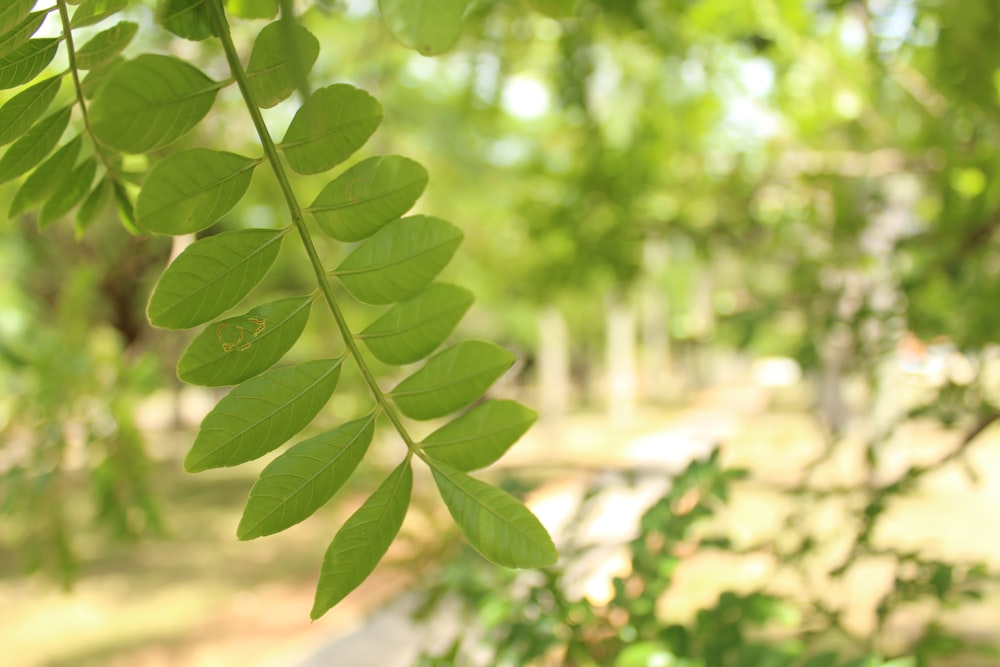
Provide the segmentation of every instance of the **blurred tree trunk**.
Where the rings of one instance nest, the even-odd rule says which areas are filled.
[[[634,310],[622,300],[620,294],[614,293],[609,297],[606,307],[607,328],[605,388],[609,416],[615,425],[626,425],[634,419],[638,384],[636,337],[636,316]]]
[[[538,319],[539,334],[538,341],[538,404],[543,421],[557,427],[567,412],[571,392],[569,339],[567,326],[564,318],[557,308],[550,306],[542,311]]]

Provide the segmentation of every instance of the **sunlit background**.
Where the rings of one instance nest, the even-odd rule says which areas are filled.
[[[429,665],[613,665],[619,667],[1000,665],[1000,432],[1000,308],[1000,4],[993,0],[477,0],[469,4],[461,40],[444,55],[424,57],[397,44],[383,26],[375,0],[323,0],[295,5],[323,48],[310,80],[353,83],[375,94],[386,110],[382,127],[354,160],[383,152],[411,156],[429,169],[430,186],[416,208],[461,226],[466,240],[443,276],[470,288],[478,299],[454,336],[491,339],[518,353],[519,361],[491,392],[533,405],[541,420],[486,478],[527,500],[560,545],[561,563],[546,572],[513,573],[488,564],[466,545],[426,480],[418,478],[413,508],[386,559],[364,585],[317,623],[308,618],[322,555],[333,534],[398,458],[400,443],[378,437],[358,476],[319,514],[280,535],[239,543],[234,532],[253,480],[269,459],[236,468],[185,475],[181,463],[201,419],[224,393],[179,384],[173,369],[190,336],[151,329],[144,316],[149,291],[170,257],[194,239],[131,236],[110,211],[83,231],[68,219],[40,230],[35,215],[16,215],[0,228],[0,660],[3,667]],[[250,155],[260,153],[236,90],[223,90],[212,115],[177,147],[209,145]],[[175,39],[155,28],[152,2],[141,0],[125,12],[142,26],[127,55],[150,49],[181,54],[221,80],[227,68],[218,46]],[[248,196],[211,231],[286,224],[278,187],[261,171]],[[364,415],[368,398],[355,373],[347,373],[314,429]],[[289,243],[264,290],[272,298],[297,294],[313,279]],[[340,352],[333,323],[318,313],[286,362]],[[280,135],[300,103],[293,98],[264,113]],[[238,21],[233,32],[245,54],[264,21]],[[326,184],[323,177],[300,177],[295,186],[307,202]],[[348,249],[324,238],[320,250],[333,262]],[[347,316],[360,328],[371,315],[348,303]],[[0,184],[5,212],[19,183]],[[385,367],[385,387],[405,373]]]

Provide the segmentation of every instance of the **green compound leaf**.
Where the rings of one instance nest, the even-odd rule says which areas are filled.
[[[378,101],[367,92],[346,84],[336,84],[315,91],[296,113],[285,135],[281,147],[290,167],[300,174],[311,174],[323,172],[340,163],[364,144],[382,121],[382,108]]]
[[[138,31],[138,23],[123,21],[112,27],[97,34],[79,49],[76,54],[76,62],[78,69],[87,70],[105,65],[110,62],[124,50],[132,40]]]
[[[448,337],[473,302],[473,295],[465,289],[445,283],[434,283],[411,300],[396,305],[368,326],[358,335],[375,357],[387,364],[399,365],[416,362],[432,352]]]
[[[47,109],[57,94],[62,81],[61,77],[52,77],[32,86],[14,96],[0,108],[0,146],[5,145],[23,135]]]
[[[95,160],[91,158],[82,162],[47,200],[41,210],[39,220],[39,227],[43,228],[60,219],[84,199],[88,193],[96,173],[97,164]]]
[[[196,148],[170,155],[151,170],[141,190],[136,203],[136,218],[138,226],[155,233],[177,235],[201,231],[214,223],[239,202],[249,188],[253,171],[259,161],[232,153]]]
[[[480,341],[464,341],[442,351],[429,359],[425,366],[401,382],[389,393],[403,414],[414,419],[425,420],[443,416],[467,405],[481,396],[515,362],[515,355],[491,343]]]
[[[124,153],[143,153],[168,145],[192,129],[210,111],[221,84],[213,81],[198,69],[178,58],[155,54],[143,54],[114,68],[107,80],[100,88],[90,108],[91,123],[94,133],[101,142]]]
[[[154,326],[170,329],[184,329],[203,324],[239,303],[264,277],[276,259],[285,230],[249,229],[225,233],[199,240],[189,246],[168,266],[155,287],[147,309],[148,318]]]
[[[53,59],[58,49],[60,38],[44,38],[42,39],[32,39],[0,59],[0,89],[10,89],[24,84],[35,78]]]
[[[213,26],[212,21],[204,0],[158,0],[157,4],[156,17],[157,22],[172,33],[180,37],[194,41],[200,41],[217,34]]]
[[[368,577],[385,554],[400,529],[409,505],[412,487],[412,470],[408,459],[392,472],[363,504],[344,524],[334,538],[326,552],[322,566],[313,607],[310,618],[317,619],[342,600]]]
[[[82,145],[82,136],[77,135],[54,153],[34,170],[30,176],[26,179],[15,194],[9,210],[8,215],[12,217],[26,210],[31,206],[39,201],[47,194],[59,188],[63,182],[72,172]]]
[[[372,304],[384,304],[398,302],[411,297],[423,290],[449,262],[463,238],[461,230],[439,218],[424,216],[414,216],[390,222],[355,249],[336,269],[335,273],[349,292],[360,301]]]
[[[114,188],[112,180],[105,178],[94,188],[81,205],[77,213],[76,226],[78,235],[83,233],[86,229],[107,207],[113,198]]]
[[[318,57],[320,46],[317,38],[305,28],[297,23],[291,23],[291,34],[287,34],[290,27],[277,20],[263,28],[254,43],[246,71],[254,101],[262,108],[270,108],[287,98],[296,88],[294,66],[302,67],[304,74],[310,70]]]
[[[128,5],[128,0],[83,0],[73,14],[70,25],[73,29],[95,24],[107,17],[125,9]]]
[[[461,34],[463,17],[469,0],[379,0],[379,4],[385,24],[394,37],[406,47],[417,50],[424,55],[430,55],[442,52],[452,46]]]
[[[237,384],[261,373],[278,361],[298,340],[308,320],[313,299],[307,296],[279,300],[255,308],[239,316],[228,318],[212,324],[191,342],[178,363],[177,371],[179,379],[194,384],[216,387]]]
[[[42,11],[30,13],[14,29],[7,33],[0,36],[0,56],[5,56],[27,43],[31,37],[35,34],[43,22],[48,12]]]
[[[374,414],[349,422],[335,429],[296,444],[279,456],[266,467],[253,487],[237,531],[238,539],[247,540],[279,532],[307,518],[329,501],[350,477],[368,450],[374,431]]]
[[[280,446],[309,423],[328,401],[339,381],[341,359],[325,359],[273,370],[247,381],[230,391],[204,419],[197,437],[184,462],[186,471],[195,472],[217,467],[233,466],[258,458]]]
[[[4,182],[21,175],[39,163],[56,145],[68,125],[71,113],[71,107],[67,106],[53,113],[36,124],[8,148],[0,161],[0,183]]]
[[[0,36],[12,30],[27,17],[37,0],[7,0],[0,9]]]
[[[454,520],[473,547],[487,559],[502,566],[513,568],[537,568],[552,565],[558,560],[558,553],[547,531],[533,514],[519,501],[502,490],[475,479],[443,463],[431,461],[430,465],[440,493]]]
[[[244,18],[255,19],[271,19],[277,15],[279,7],[279,0],[226,0],[226,12]]]
[[[308,209],[324,232],[339,241],[352,242],[367,238],[387,223],[405,214],[422,194],[428,182],[427,170],[418,163],[405,157],[392,155],[368,158],[347,170],[323,189]]]
[[[538,415],[532,410],[512,400],[490,400],[478,405],[465,414],[450,422],[425,438],[421,445],[425,453],[436,461],[443,462],[462,472],[466,472],[486,467],[497,461],[530,427],[537,419]]]

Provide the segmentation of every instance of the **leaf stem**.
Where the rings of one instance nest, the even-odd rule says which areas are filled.
[[[275,144],[249,88],[248,78],[240,60],[231,36],[227,19],[220,0],[209,0],[206,5],[220,39],[231,72],[238,86],[267,158],[281,190],[293,223],[299,235],[311,265],[319,287],[330,309],[346,347],[353,358],[376,401],[406,444],[409,458],[418,449],[400,417],[378,384],[376,378],[364,359],[352,332],[338,304],[315,245],[306,224],[302,208],[295,195]]]
[[[75,94],[86,132],[91,141],[95,152],[111,177],[112,181],[116,183],[121,180],[117,167],[105,153],[102,146],[93,133],[90,122],[88,110],[76,62],[76,56],[70,19],[66,0],[57,0],[57,4],[63,35],[65,41],[70,74],[73,82]]]

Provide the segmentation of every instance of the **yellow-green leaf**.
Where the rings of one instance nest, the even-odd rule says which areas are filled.
[[[77,67],[82,70],[87,70],[105,65],[110,62],[127,47],[138,31],[138,24],[130,21],[122,21],[114,26],[97,34],[81,47],[76,54]]]
[[[9,147],[0,160],[0,183],[4,182],[21,175],[39,163],[55,147],[67,126],[71,115],[71,107],[67,106],[57,111],[40,121]]]
[[[189,246],[170,264],[157,283],[147,309],[149,320],[155,326],[170,329],[190,328],[206,322],[239,303],[264,277],[276,258],[284,234],[283,230],[250,229],[224,233],[199,240]]]
[[[296,86],[295,66],[302,67],[302,75],[308,74],[319,54],[320,46],[317,38],[304,27],[293,21],[290,25],[281,20],[269,24],[262,29],[254,43],[246,70],[252,96],[257,105],[264,108],[273,107],[292,93]]]
[[[56,38],[44,38],[40,39],[31,39],[13,51],[0,58],[0,89],[7,89],[16,87],[27,83],[44,70],[47,65],[51,62],[57,52],[60,40]]]
[[[486,467],[498,460],[530,427],[537,419],[538,414],[513,400],[490,400],[477,405],[465,414],[444,425],[422,441],[421,447],[432,459],[446,463],[459,470],[465,472]]]
[[[414,419],[432,419],[446,415],[469,404],[481,396],[516,361],[513,354],[491,343],[480,341],[465,341],[446,349],[430,358],[422,368],[401,382],[389,393],[403,414]]]
[[[84,0],[74,12],[71,21],[71,28],[77,28],[92,25],[128,7],[128,0]]]
[[[45,111],[54,99],[59,89],[61,82],[61,77],[52,77],[34,85],[14,96],[0,108],[0,146],[5,145],[23,135]]]
[[[346,84],[336,84],[315,91],[298,110],[289,126],[280,147],[292,169],[301,174],[311,174],[323,172],[342,162],[364,144],[382,121],[382,108],[378,101],[367,92]]]
[[[408,458],[391,473],[362,505],[344,524],[336,535],[325,553],[311,615],[313,619],[318,618],[343,599],[369,576],[386,552],[399,531],[409,506],[412,487],[412,471]]]
[[[196,472],[212,468],[232,466],[258,458],[280,446],[307,425],[325,405],[336,387],[340,373],[340,359],[324,359],[269,371],[238,386],[229,392],[204,419],[195,441],[184,462],[186,471]]]
[[[263,470],[253,487],[237,531],[239,539],[246,540],[279,532],[305,519],[329,501],[350,477],[366,453],[372,440],[375,419],[374,414],[349,422],[339,427],[298,443],[276,458]]]

